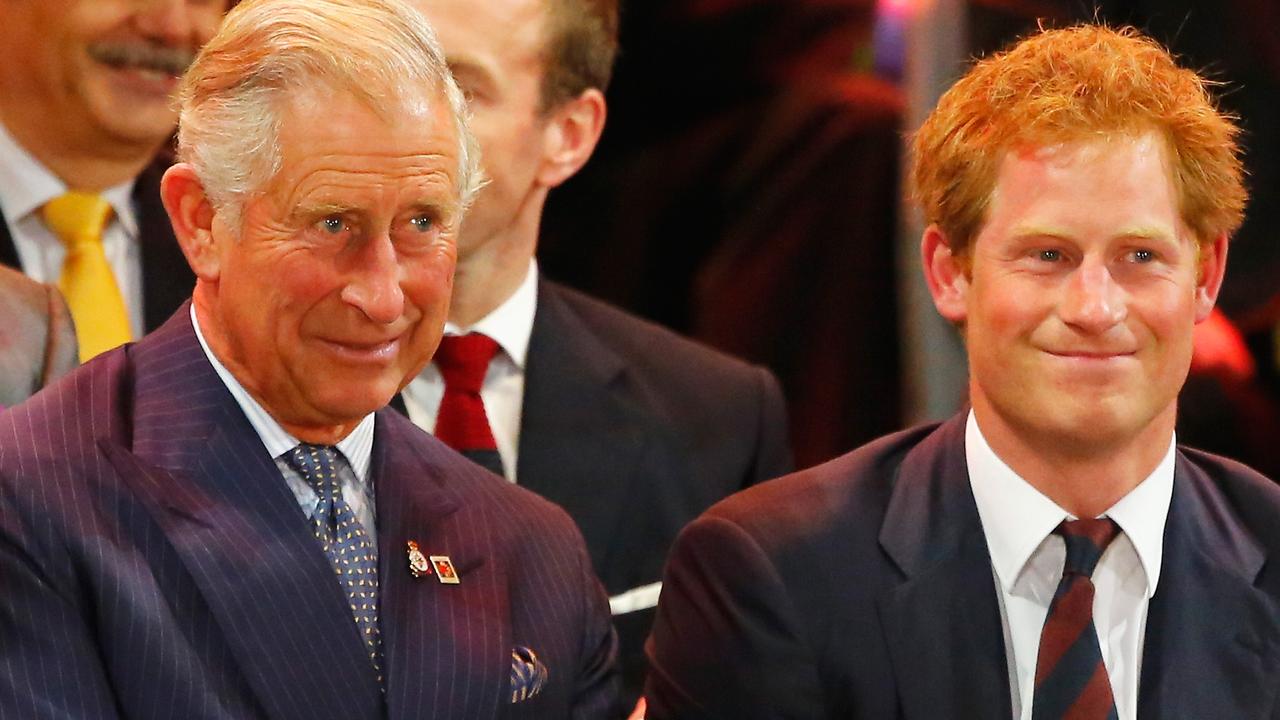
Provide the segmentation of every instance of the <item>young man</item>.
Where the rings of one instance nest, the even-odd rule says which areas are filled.
[[[1240,222],[1245,199],[1234,125],[1214,109],[1202,79],[1136,32],[1085,26],[1044,32],[978,64],[942,98],[915,138],[913,181],[930,225],[921,239],[924,270],[938,310],[962,329],[969,353],[971,408],[947,422],[886,437],[826,465],[747,491],[715,507],[684,532],[673,551],[650,649],[649,717],[1009,718],[1274,717],[1280,655],[1280,575],[1270,571],[1280,544],[1280,489],[1244,466],[1174,445],[1175,400],[1190,367],[1193,327],[1210,314],[1222,282],[1229,235]]]

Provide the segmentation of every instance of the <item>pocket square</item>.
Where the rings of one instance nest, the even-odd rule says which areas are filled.
[[[512,703],[518,703],[530,699],[541,692],[547,680],[549,673],[547,666],[539,660],[536,654],[532,649],[522,646],[516,646],[512,651],[511,681]]]

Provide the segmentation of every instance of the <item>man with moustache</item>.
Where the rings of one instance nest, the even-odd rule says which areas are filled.
[[[921,242],[923,268],[938,312],[961,328],[968,350],[971,408],[946,422],[888,436],[825,465],[748,490],[714,507],[684,531],[673,549],[649,652],[653,665],[646,690],[650,719],[731,717],[824,718],[1277,718],[1280,674],[1280,488],[1242,464],[1175,445],[1176,399],[1191,364],[1193,328],[1209,316],[1221,287],[1230,234],[1240,225],[1245,198],[1235,124],[1214,108],[1205,81],[1138,32],[1087,25],[1042,32],[976,65],[943,96],[914,139],[912,180],[928,223]]]
[[[439,340],[448,306],[459,222],[481,180],[464,104],[429,25],[402,0],[250,0],[233,10],[193,64],[182,86],[177,164],[164,175],[161,193],[180,245],[197,278],[193,299],[146,339],[105,353],[30,401],[0,416],[0,716],[18,718],[254,718],[324,720],[523,717],[599,718],[614,704],[614,641],[605,598],[573,522],[551,503],[485,472],[383,406],[426,362]]]
[[[17,404],[45,385],[76,366],[76,347],[74,330],[65,304],[55,288],[35,282],[11,269],[0,267],[0,317],[5,319],[0,325],[0,411]]]
[[[6,61],[0,66],[0,261],[40,281],[57,284],[66,295],[78,334],[82,360],[158,327],[190,293],[194,281],[171,232],[159,196],[159,181],[168,160],[156,157],[171,136],[176,118],[171,103],[173,88],[201,45],[215,32],[228,0],[16,0],[0,3],[0,26],[5,28]]]
[[[736,490],[790,470],[783,401],[775,378],[767,371],[722,355],[541,277],[534,259],[543,208],[549,191],[572,176],[587,162],[603,130],[606,112],[605,94],[617,48],[617,0],[415,0],[439,35],[454,74],[467,96],[489,184],[480,192],[459,236],[459,259],[445,339],[433,361],[403,393],[408,415],[414,422],[507,479],[557,502],[569,512],[584,534],[594,565],[611,597],[629,696],[638,697],[643,675],[643,640],[651,624],[667,547],[682,526],[715,501]]]

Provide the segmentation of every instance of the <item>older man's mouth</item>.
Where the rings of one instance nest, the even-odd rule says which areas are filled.
[[[373,341],[327,339],[323,341],[337,356],[348,362],[359,363],[386,364],[395,360],[399,352],[401,344],[401,335],[389,339]]]

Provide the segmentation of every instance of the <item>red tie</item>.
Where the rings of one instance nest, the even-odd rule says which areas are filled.
[[[1116,712],[1112,689],[1102,656],[1093,616],[1094,587],[1091,576],[1102,554],[1119,533],[1119,528],[1111,519],[1064,520],[1054,532],[1063,537],[1066,545],[1066,556],[1062,578],[1050,607],[1040,638],[1033,701],[1033,720],[1056,720],[1066,718],[1085,720],[1115,718]]]
[[[441,441],[478,463],[499,475],[503,474],[501,461],[480,392],[490,362],[498,350],[497,342],[483,334],[473,333],[463,336],[444,336],[433,359],[443,378],[445,389],[437,416],[434,435]]]

